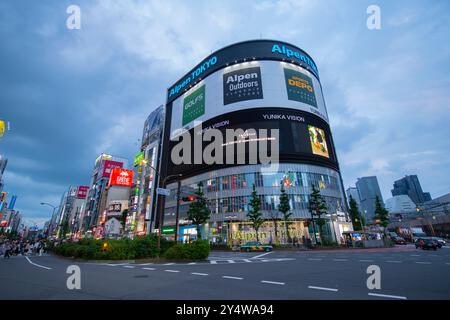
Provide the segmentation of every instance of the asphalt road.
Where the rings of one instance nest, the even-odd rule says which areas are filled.
[[[0,258],[0,299],[185,299],[189,300],[228,299],[384,299],[394,300],[415,299],[450,299],[450,246],[436,251],[424,251],[409,246],[386,249],[331,251],[311,251],[259,253],[212,252],[208,262],[173,264],[111,263],[82,262],[50,256],[13,257],[9,260]],[[68,290],[66,283],[67,279],[70,275],[66,272],[68,265],[78,265],[81,271],[81,289]],[[369,276],[366,269],[371,265],[379,266],[381,273],[381,288],[369,290],[366,283]]]

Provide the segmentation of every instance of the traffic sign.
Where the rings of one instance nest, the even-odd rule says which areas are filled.
[[[170,189],[161,188],[157,188],[157,194],[165,196],[169,196],[170,194]]]

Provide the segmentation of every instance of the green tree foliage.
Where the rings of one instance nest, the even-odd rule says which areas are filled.
[[[257,193],[255,185],[253,183],[253,189],[250,200],[250,208],[248,214],[247,212],[247,216],[253,227],[255,229],[257,241],[259,242],[259,237],[258,233],[259,229],[264,222],[262,218],[261,207],[261,202],[259,197]]]
[[[356,231],[361,230],[361,226],[363,225],[363,221],[361,217],[357,203],[353,197],[351,196],[350,195],[349,206],[349,214],[351,218],[354,230]]]
[[[389,213],[383,206],[379,197],[377,196],[376,195],[375,204],[375,217],[376,223],[386,228],[389,223]]]
[[[288,222],[292,214],[289,202],[289,198],[284,188],[284,184],[282,182],[281,186],[280,203],[277,209],[281,212],[285,225],[285,229],[287,237],[289,243],[291,242],[291,238],[289,233]]]
[[[327,214],[327,208],[326,203],[323,197],[320,193],[320,190],[313,185],[312,189],[312,193],[310,195],[309,204],[309,208],[308,208],[312,218],[314,233],[315,235],[315,224],[319,225],[319,232],[321,239],[321,244],[323,241],[323,227],[325,223],[325,219],[321,216]]]
[[[203,190],[203,185],[201,182],[198,184],[198,188],[195,194],[195,200],[189,204],[189,209],[187,215],[189,220],[191,220],[193,224],[197,226],[197,231],[198,239],[201,239],[200,225],[204,224],[206,222],[210,219],[210,211],[207,205],[207,200],[204,195]]]

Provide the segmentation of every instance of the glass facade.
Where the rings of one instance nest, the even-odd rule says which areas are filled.
[[[319,189],[327,202],[328,212],[345,211],[344,200],[342,196],[342,187],[340,182],[339,175],[336,171],[323,167],[301,164],[280,164],[277,172],[261,172],[261,166],[245,166],[230,168],[214,171],[191,178],[182,181],[182,197],[194,193],[199,183],[203,182],[203,190],[208,200],[208,205],[211,212],[211,221],[225,221],[228,217],[234,215],[237,220],[246,220],[246,214],[249,209],[249,202],[253,184],[255,185],[261,201],[261,209],[266,219],[279,215],[278,207],[281,185],[283,184],[289,197],[293,219],[301,219],[310,218],[308,207],[309,196],[313,186]],[[167,187],[172,191],[166,199],[164,224],[169,225],[175,222],[176,200],[176,182]],[[180,220],[186,219],[189,203],[180,202]]]

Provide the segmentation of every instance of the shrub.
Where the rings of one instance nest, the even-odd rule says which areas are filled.
[[[165,254],[165,258],[171,260],[202,260],[207,258],[210,252],[210,248],[208,242],[204,240],[196,240],[195,242],[188,244],[178,244],[174,245],[167,250]]]
[[[124,260],[146,258],[154,258],[158,256],[159,252],[157,248],[157,237],[154,235],[147,235],[149,236],[138,237],[132,240],[131,239],[109,240],[94,240],[84,239],[75,243],[63,243],[56,246],[49,246],[54,253],[62,256],[86,259],[107,260]],[[175,243],[161,239],[161,248],[160,252],[163,253]],[[107,243],[107,248],[105,251],[102,244]]]

